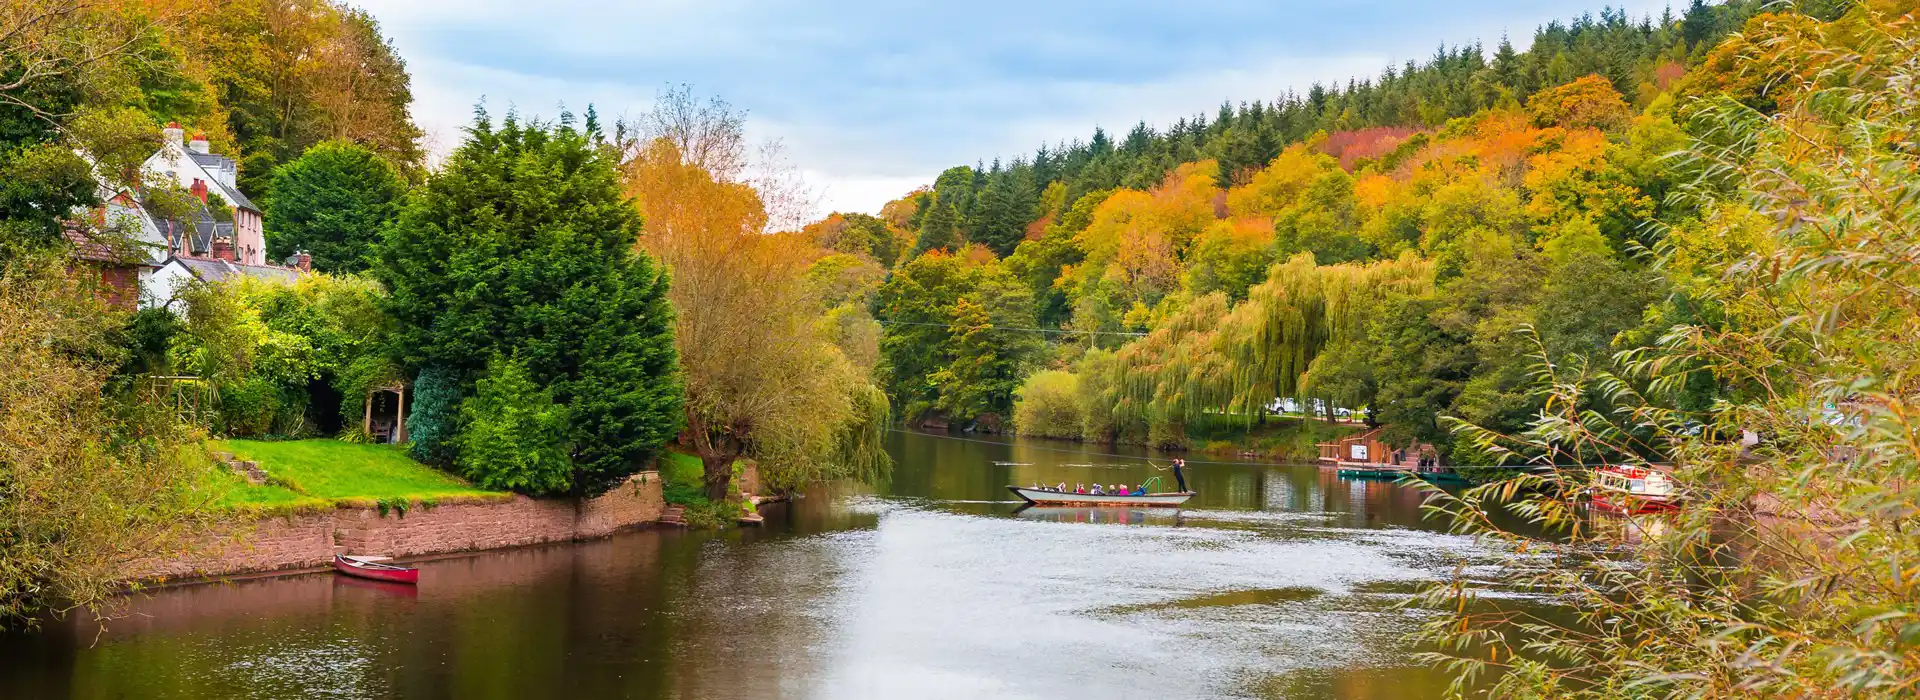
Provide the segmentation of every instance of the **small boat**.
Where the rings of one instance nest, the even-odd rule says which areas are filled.
[[[1404,475],[1413,473],[1412,469],[1394,467],[1355,466],[1337,468],[1337,476],[1345,478],[1363,479],[1398,480]]]
[[[1652,468],[1621,465],[1602,467],[1594,471],[1594,485],[1590,493],[1592,507],[1603,511],[1633,515],[1670,511],[1679,507],[1673,481],[1665,474]]]
[[[1178,507],[1194,496],[1195,492],[1170,492],[1148,493],[1144,495],[1097,494],[1068,492],[1037,488],[1008,486],[1008,490],[1033,505],[1076,506],[1168,507]]]
[[[1432,483],[1468,484],[1471,480],[1447,467],[1421,467],[1416,470],[1417,475],[1423,480]]]
[[[334,558],[334,569],[340,573],[350,576],[378,581],[408,584],[418,584],[418,568],[382,563],[387,557],[359,557],[336,554]]]

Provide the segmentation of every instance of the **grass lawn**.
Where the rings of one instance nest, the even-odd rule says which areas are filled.
[[[662,455],[659,466],[665,500],[670,504],[687,505],[703,504],[708,501],[704,489],[704,471],[702,461],[696,456],[666,450]]]
[[[228,506],[272,509],[308,506],[488,500],[507,498],[507,493],[476,489],[457,477],[411,460],[398,446],[355,444],[329,439],[289,441],[222,440],[208,442],[210,450],[233,453],[239,459],[259,462],[271,480],[267,485],[255,486],[224,470],[220,471],[242,487],[231,490],[221,502]]]

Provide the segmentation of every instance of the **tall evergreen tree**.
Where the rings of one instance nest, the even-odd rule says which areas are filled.
[[[930,208],[922,220],[921,227],[914,251],[916,255],[929,250],[940,249],[952,249],[957,243],[958,216],[952,206],[942,201],[936,196],[927,203]]]
[[[569,492],[598,494],[640,469],[680,427],[682,399],[665,278],[650,256],[632,250],[642,221],[625,196],[609,149],[602,143],[591,112],[582,130],[565,114],[557,124],[521,123],[511,114],[498,129],[484,112],[478,112],[465,142],[410,203],[379,246],[376,272],[392,292],[387,306],[396,323],[394,353],[407,368],[442,367],[476,378],[495,354],[513,358],[568,411],[567,450],[572,463]]]

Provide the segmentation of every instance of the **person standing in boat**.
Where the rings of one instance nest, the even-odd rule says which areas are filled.
[[[1188,492],[1187,484],[1184,475],[1183,469],[1185,465],[1184,459],[1176,457],[1172,462],[1172,469],[1180,492]]]

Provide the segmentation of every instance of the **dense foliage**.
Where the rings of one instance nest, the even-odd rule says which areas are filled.
[[[361,432],[362,400],[370,388],[396,383],[402,376],[388,357],[389,320],[380,308],[385,296],[377,284],[365,278],[308,275],[289,285],[246,277],[218,285],[194,284],[181,291],[175,303],[185,321],[169,339],[166,364],[147,368],[156,374],[193,376],[215,393],[204,408],[208,426],[218,433],[235,436],[299,436]]]
[[[64,269],[63,260],[44,255],[11,259],[0,271],[0,357],[7,358],[8,370],[0,373],[0,625],[11,626],[48,611],[103,606],[120,590],[121,571],[142,558],[180,553],[201,521],[201,507],[215,495],[199,487],[206,463],[193,459],[190,445],[202,435],[161,406],[110,388],[116,370],[127,358],[116,337],[127,316],[103,305],[93,283]]]
[[[333,141],[320,143],[276,170],[271,185],[276,203],[265,215],[264,229],[269,259],[284,261],[300,250],[310,254],[312,270],[334,273],[357,273],[371,268],[374,243],[378,241],[382,230],[397,217],[408,189],[395,169],[370,149],[349,142]]]
[[[948,169],[930,187],[889,205],[877,218],[891,233],[857,235],[861,241],[916,241],[882,288],[874,309],[883,326],[880,372],[899,411],[910,419],[933,415],[988,424],[1014,412],[1014,389],[1039,369],[1071,370],[1088,347],[1118,350],[1097,380],[1083,376],[1083,438],[1188,445],[1186,422],[1213,411],[1236,417],[1250,428],[1283,398],[1304,406],[1357,408],[1396,442],[1427,441],[1457,464],[1481,464],[1492,457],[1451,438],[1445,418],[1464,417],[1498,429],[1520,430],[1543,404],[1527,390],[1529,348],[1513,332],[1530,325],[1555,359],[1585,358],[1604,364],[1614,351],[1652,343],[1662,322],[1644,313],[1664,295],[1666,282],[1638,253],[1659,239],[1649,222],[1671,222],[1686,214],[1665,201],[1689,167],[1662,160],[1686,141],[1687,93],[1729,81],[1714,43],[1756,11],[1744,3],[1696,4],[1683,15],[1635,21],[1615,11],[1543,28],[1527,52],[1460,47],[1370,82],[1226,110],[1215,120],[1186,120],[1163,134],[1141,127],[1120,146],[1105,142],[1051,149],[1004,167]],[[813,233],[843,250],[852,218],[838,215]],[[1801,8],[1824,17],[1836,8]]]
[[[566,447],[567,409],[554,403],[552,391],[535,385],[522,364],[509,358],[495,357],[477,383],[474,394],[460,403],[461,430],[455,439],[457,471],[478,487],[539,495],[565,493],[571,485],[572,467]]]
[[[468,130],[468,139],[412,199],[379,246],[376,273],[391,292],[385,306],[396,326],[392,347],[404,367],[450,369],[471,383],[495,354],[513,357],[541,390],[548,390],[569,415],[566,449],[573,466],[565,490],[596,495],[643,468],[680,426],[682,388],[674,348],[674,314],[666,299],[668,281],[649,255],[632,249],[641,228],[640,215],[623,195],[611,150],[603,143],[591,113],[580,128],[567,116],[555,124],[523,123],[511,115],[498,126],[482,112]]]
[[[1546,462],[1669,463],[1684,488],[1685,512],[1659,521],[1587,521],[1573,506],[1591,478],[1586,471],[1548,471],[1436,501],[1461,529],[1509,544],[1505,567],[1539,590],[1555,590],[1579,616],[1570,623],[1517,614],[1477,600],[1470,585],[1448,585],[1426,596],[1442,614],[1425,631],[1447,651],[1430,655],[1468,677],[1492,678],[1499,697],[1911,697],[1920,680],[1920,621],[1914,564],[1920,452],[1916,452],[1913,331],[1919,321],[1913,260],[1920,237],[1920,149],[1916,149],[1920,35],[1910,17],[1896,19],[1863,7],[1830,24],[1783,16],[1760,17],[1724,49],[1736,54],[1727,82],[1768,86],[1764,102],[1740,93],[1708,95],[1691,105],[1697,135],[1683,156],[1700,174],[1677,192],[1694,214],[1663,230],[1656,261],[1676,292],[1658,311],[1670,322],[1655,345],[1629,354],[1623,371],[1555,361],[1535,343],[1544,410],[1525,432],[1507,433],[1463,425],[1461,431],[1484,451]],[[1567,541],[1539,542],[1488,521],[1486,508],[1520,496],[1518,511],[1572,533]],[[1703,406],[1689,399],[1704,376],[1719,400]]]

